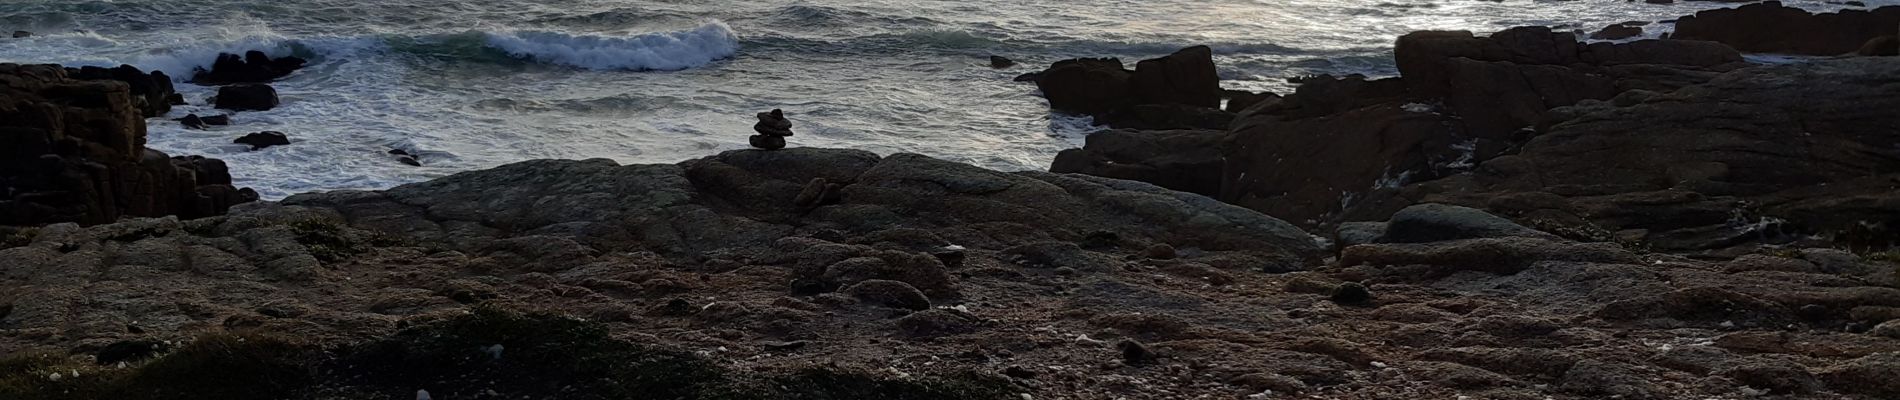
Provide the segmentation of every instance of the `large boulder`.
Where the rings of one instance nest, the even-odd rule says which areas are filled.
[[[1131,75],[1123,66],[1120,60],[1112,58],[1083,58],[1056,62],[1041,74],[1035,82],[1054,110],[1074,113],[1096,115],[1116,111],[1133,104],[1127,83]]]
[[[280,103],[276,90],[271,86],[264,84],[235,84],[220,88],[214,104],[217,108],[244,111],[266,111],[277,107]]]
[[[1504,218],[1493,215],[1477,209],[1452,205],[1427,203],[1407,207],[1394,214],[1385,229],[1380,241],[1390,243],[1421,243],[1464,239],[1518,237],[1538,238],[1556,240],[1556,236],[1523,226]]]
[[[0,64],[0,185],[5,196],[0,199],[0,225],[31,225],[64,222],[95,224],[111,222],[123,216],[177,216],[191,218],[221,214],[232,205],[256,199],[256,193],[232,187],[230,176],[220,160],[187,157],[175,158],[145,147],[146,131],[144,120],[153,103],[136,100],[155,96],[167,89],[170,81],[122,67],[108,72],[81,72],[87,76],[111,76],[94,80],[76,79],[58,65]]]
[[[1891,6],[1868,10],[1844,10],[1834,13],[1814,14],[1799,8],[1786,6],[1778,1],[1768,1],[1734,8],[1702,11],[1679,19],[1673,37],[1678,39],[1718,41],[1750,53],[1780,53],[1814,55],[1839,55],[1855,52],[1872,39],[1895,34],[1896,26],[1900,26],[1900,6]]]
[[[254,150],[275,146],[292,144],[287,136],[283,132],[269,131],[264,131],[247,134],[236,139],[232,143],[249,145]]]
[[[1126,70],[1120,60],[1112,58],[1084,58],[1059,61],[1043,72],[1031,75],[1053,110],[1097,117],[1095,123],[1127,128],[1150,129],[1204,127],[1215,124],[1198,121],[1223,121],[1221,117],[1208,114],[1228,114],[1219,109],[1223,95],[1211,49],[1205,46],[1196,46],[1180,50],[1168,56],[1140,61],[1134,71]],[[1162,107],[1135,108],[1144,105]]]
[[[1130,89],[1137,104],[1177,104],[1207,108],[1219,108],[1222,95],[1217,68],[1212,59],[1212,50],[1207,46],[1195,46],[1180,50],[1168,56],[1140,61],[1129,81]]]

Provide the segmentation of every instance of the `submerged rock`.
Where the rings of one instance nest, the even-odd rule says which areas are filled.
[[[254,151],[274,146],[292,144],[284,133],[272,131],[251,133],[234,140],[233,143],[250,145]]]
[[[992,68],[999,69],[1006,69],[1015,66],[1017,62],[1005,57],[993,55],[989,57],[989,63]]]
[[[199,68],[195,72],[191,82],[207,85],[221,85],[243,83],[264,83],[273,81],[303,67],[308,62],[301,58],[292,56],[273,58],[260,51],[248,51],[241,56],[228,53],[220,53],[209,70]]]
[[[228,115],[218,115],[201,117],[195,114],[188,114],[187,116],[174,120],[181,123],[184,127],[192,129],[205,129],[211,126],[221,126],[230,124],[230,119]]]

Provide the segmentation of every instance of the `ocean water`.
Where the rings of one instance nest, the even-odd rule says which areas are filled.
[[[233,126],[187,131],[171,121],[152,119],[149,146],[174,154],[200,154],[225,159],[240,185],[256,188],[268,199],[313,190],[374,189],[523,160],[541,158],[609,158],[625,163],[675,162],[744,147],[756,112],[782,107],[796,124],[792,145],[859,148],[881,153],[914,152],[1004,170],[1042,169],[1059,150],[1077,146],[1089,130],[1086,119],[1051,114],[1033,86],[1010,79],[1064,58],[1114,56],[1131,63],[1198,43],[1214,47],[1226,88],[1286,92],[1286,77],[1322,73],[1392,76],[1391,45],[1396,36],[1418,29],[1461,29],[1486,32],[1527,24],[1591,30],[1616,22],[1665,20],[1724,4],[1697,2],[1658,5],[1618,0],[1109,0],[1034,1],[764,0],[524,0],[510,1],[386,0],[0,0],[0,33],[27,29],[36,37],[0,40],[0,62],[140,66],[184,78],[222,51],[256,50],[310,58],[313,64],[276,84],[285,105],[273,111],[235,113]],[[246,132],[286,131],[295,144],[255,151],[229,142]],[[178,107],[170,117],[221,113],[204,105],[214,88],[180,84],[192,106]],[[385,153],[393,147],[420,154],[424,167],[406,166]],[[1013,69],[989,69],[989,55],[1005,55],[1023,64]],[[1787,1],[1817,11],[1841,7],[1817,1]]]

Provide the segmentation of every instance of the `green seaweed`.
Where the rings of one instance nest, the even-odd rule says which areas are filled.
[[[69,357],[47,353],[33,353],[0,360],[0,399],[45,400],[127,398],[166,400],[210,399],[263,400],[283,398],[308,385],[311,374],[305,358],[310,354],[306,348],[286,340],[262,336],[221,334],[202,337],[170,353],[135,367],[98,366]]]

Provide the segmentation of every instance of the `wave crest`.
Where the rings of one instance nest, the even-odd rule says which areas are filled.
[[[680,70],[702,66],[736,55],[739,47],[738,35],[723,22],[713,21],[691,30],[624,36],[580,35],[542,31],[517,31],[505,33],[486,33],[486,45],[515,57],[539,62],[600,70]]]

